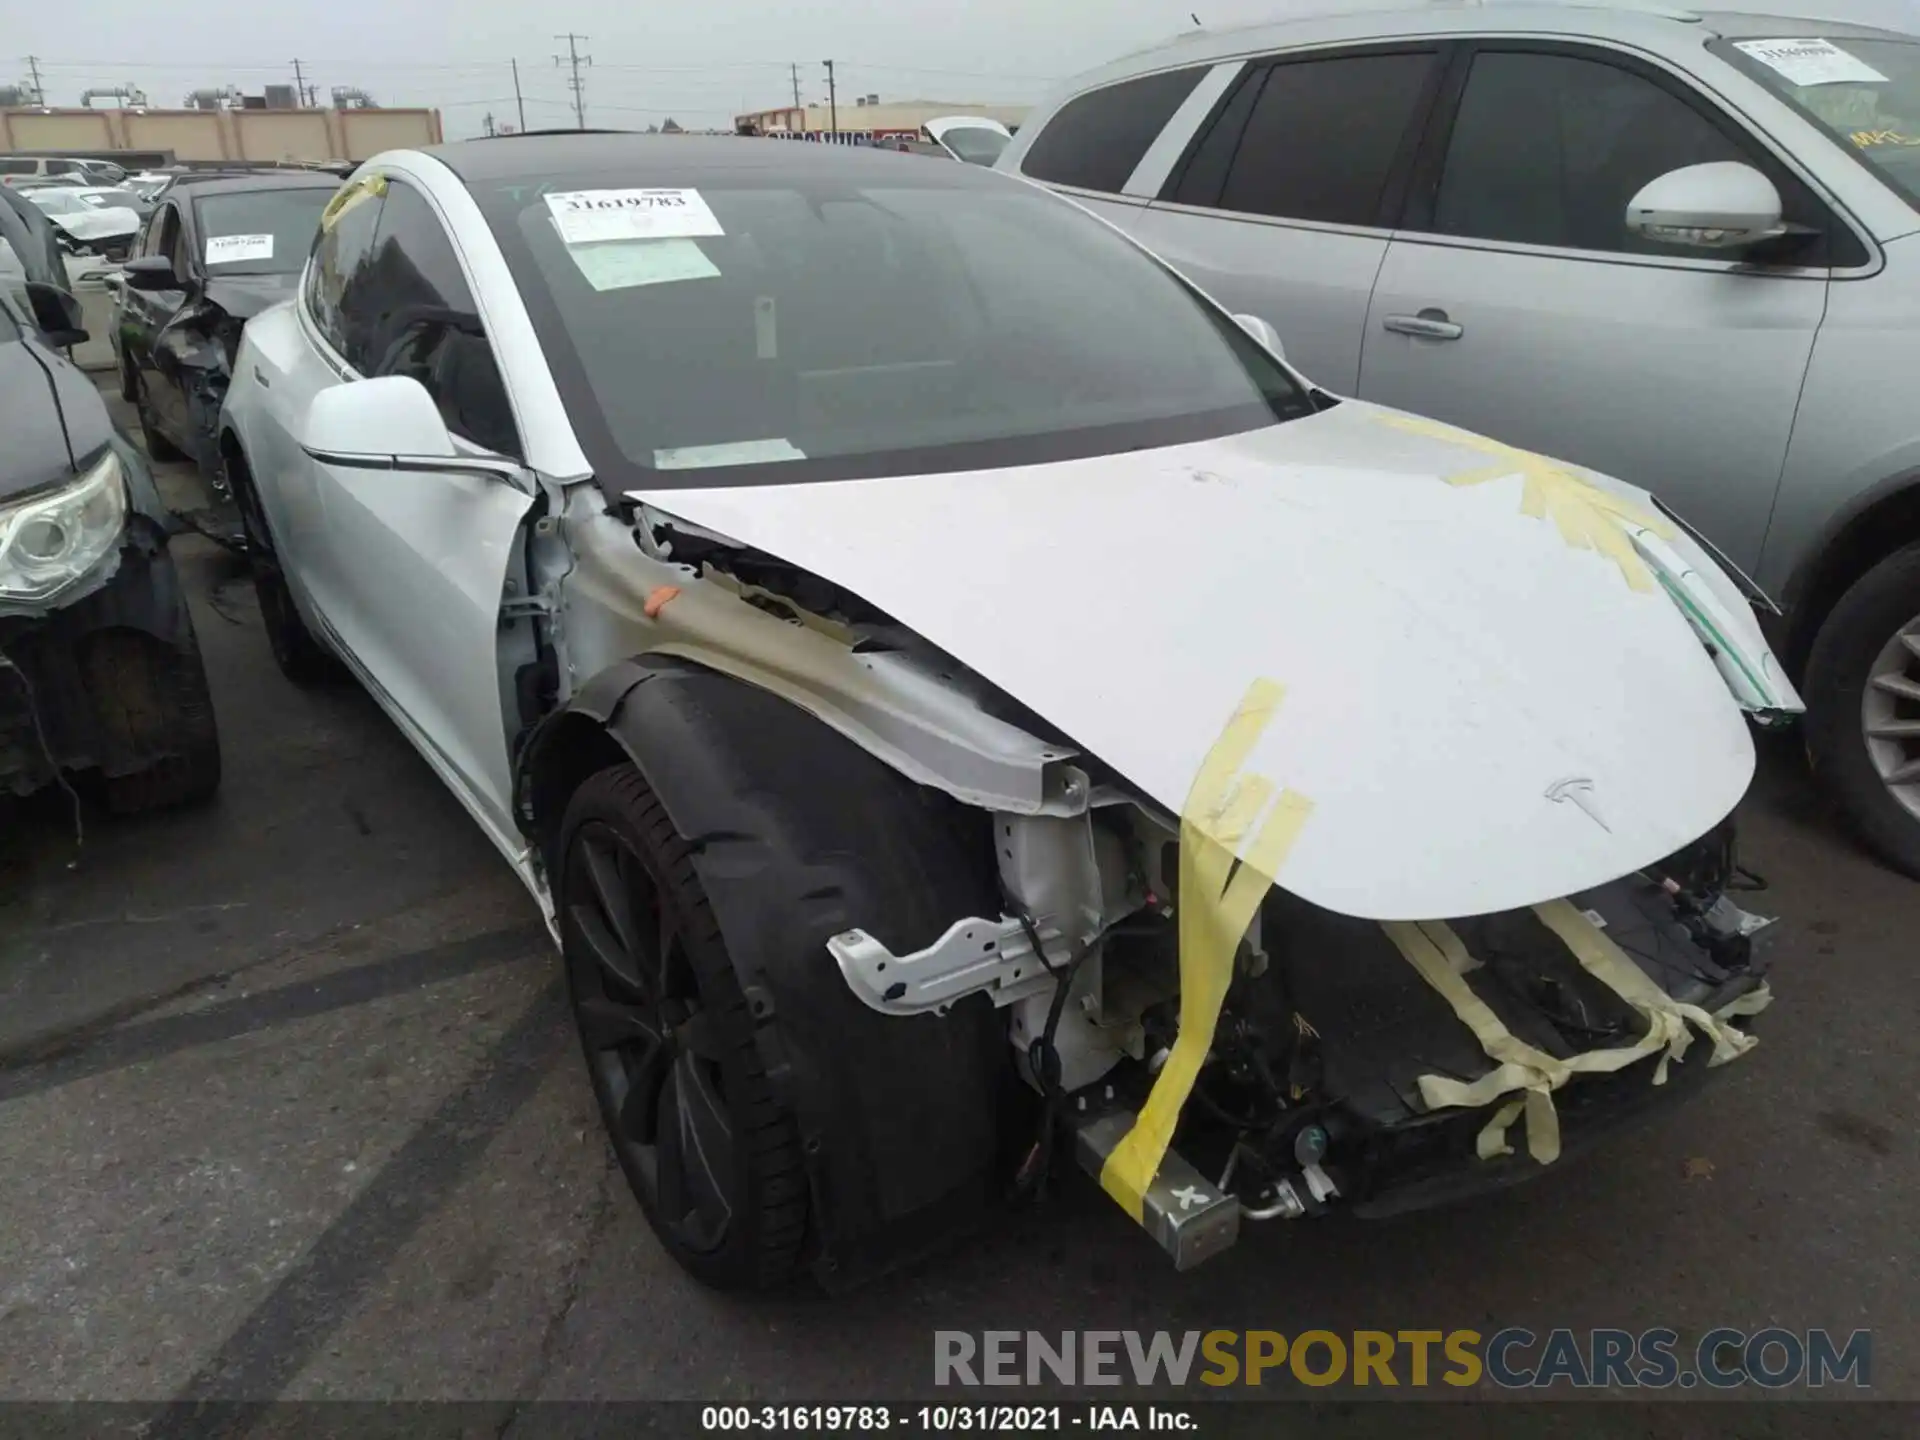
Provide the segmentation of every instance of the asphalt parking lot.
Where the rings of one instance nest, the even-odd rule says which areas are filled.
[[[240,562],[198,536],[177,541],[220,713],[227,778],[211,809],[128,823],[87,816],[84,844],[59,793],[0,813],[0,1399],[454,1399],[493,1402],[489,1433],[508,1433],[530,1400],[849,1400],[934,1395],[933,1329],[1083,1329],[1645,1327],[1873,1330],[1873,1396],[1920,1400],[1920,1264],[1911,1229],[1920,1165],[1910,1121],[1920,1090],[1920,887],[1879,869],[1831,828],[1787,745],[1770,751],[1744,816],[1747,861],[1773,883],[1760,908],[1786,917],[1762,1044],[1698,1101],[1539,1181],[1469,1207],[1391,1222],[1256,1227],[1232,1256],[1182,1276],[1094,1188],[1080,1181],[957,1254],[838,1300],[800,1293],[754,1302],[717,1297],[682,1277],[657,1248],[608,1158],[557,990],[558,967],[531,903],[458,806],[365,695],[351,687],[297,692],[274,669]]]

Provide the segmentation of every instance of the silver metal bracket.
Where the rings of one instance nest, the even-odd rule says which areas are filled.
[[[959,920],[926,949],[896,956],[883,943],[863,930],[850,929],[830,938],[826,943],[851,991],[868,1007],[893,1016],[944,1010],[968,994],[985,992],[996,1008],[1053,988],[1055,977],[1034,951],[1021,924],[1013,918],[975,918]],[[1044,922],[1035,928],[1054,967],[1064,966],[1072,948],[1068,939]]]
[[[1172,1258],[1176,1270],[1187,1270],[1231,1247],[1238,1239],[1241,1216],[1241,1204],[1234,1195],[1218,1187],[1176,1152],[1168,1149],[1143,1198],[1141,1225]],[[1097,1179],[1114,1148],[1132,1128],[1136,1118],[1130,1111],[1107,1111],[1078,1124],[1074,1149],[1081,1168]]]
[[[516,594],[514,582],[509,582],[507,592],[503,597],[498,613],[504,621],[524,617],[550,615],[555,607],[552,600],[545,592],[525,595]]]

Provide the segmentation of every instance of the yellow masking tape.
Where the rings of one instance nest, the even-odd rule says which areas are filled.
[[[1576,550],[1592,550],[1615,564],[1634,591],[1653,591],[1655,580],[1623,526],[1642,528],[1667,541],[1676,537],[1675,529],[1662,518],[1586,480],[1552,459],[1438,422],[1406,415],[1376,414],[1376,421],[1408,432],[1451,443],[1495,458],[1499,463],[1444,477],[1454,486],[1471,486],[1517,474],[1523,478],[1522,514],[1552,521],[1567,545]]]
[[[329,202],[323,211],[320,221],[321,233],[329,232],[338,222],[345,212],[361,201],[385,194],[387,182],[384,176],[372,175],[344,186]]]
[[[1719,1065],[1748,1051],[1758,1040],[1695,1005],[1678,1003],[1641,970],[1599,927],[1566,899],[1534,907],[1536,914],[1568,947],[1583,968],[1646,1016],[1652,1032],[1664,1034],[1668,1051],[1655,1074],[1654,1084],[1665,1083],[1667,1061],[1681,1059],[1692,1040],[1689,1024],[1711,1040],[1714,1049],[1708,1065]],[[1733,1008],[1741,1003],[1737,999],[1729,1009],[1735,1014],[1754,1013]]]
[[[1292,790],[1279,790],[1267,776],[1239,773],[1283,700],[1284,687],[1264,679],[1255,681],[1200,766],[1181,816],[1178,909],[1180,992],[1179,1034],[1133,1127],[1108,1156],[1101,1173],[1101,1186],[1139,1223],[1145,1196],[1169,1147],[1182,1110],[1212,1044],[1239,944],[1312,809],[1312,801]]]
[[[1577,1074],[1613,1072],[1673,1043],[1673,1026],[1678,1024],[1684,1044],[1685,1026],[1675,1018],[1650,1021],[1649,1032],[1631,1046],[1585,1052],[1563,1059],[1549,1055],[1515,1037],[1461,977],[1477,964],[1452,929],[1442,922],[1382,922],[1382,930],[1427,983],[1448,1002],[1496,1067],[1471,1083],[1440,1075],[1424,1075],[1417,1079],[1423,1102],[1430,1109],[1455,1108],[1478,1109],[1518,1090],[1525,1093],[1499,1107],[1477,1137],[1476,1150],[1482,1160],[1513,1153],[1505,1135],[1514,1120],[1525,1113],[1529,1154],[1541,1164],[1551,1163],[1561,1152],[1560,1128],[1551,1093]],[[1664,1080],[1665,1056],[1655,1082]]]

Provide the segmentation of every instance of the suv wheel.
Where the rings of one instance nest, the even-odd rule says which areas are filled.
[[[101,724],[117,750],[137,754],[164,753],[141,770],[105,780],[105,802],[110,813],[125,815],[204,802],[217,791],[221,777],[221,756],[212,702],[198,644],[188,620],[184,644],[176,649],[131,631],[112,631],[98,637],[83,653],[83,667]]]
[[[1920,879],[1920,545],[1897,553],[1864,575],[1842,598],[1822,625],[1811,650],[1806,676],[1809,750],[1816,771],[1863,840],[1895,868]]]

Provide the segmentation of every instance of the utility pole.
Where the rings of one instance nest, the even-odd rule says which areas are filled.
[[[511,61],[519,128],[519,133],[524,133],[526,129],[523,101],[516,58]]]
[[[829,88],[830,114],[830,123],[832,138],[837,144],[839,133],[837,119],[837,92],[835,74],[835,62],[830,59],[824,62]]]
[[[296,81],[296,107],[306,107],[308,103],[308,91],[304,81],[301,66],[302,62],[296,58],[291,62],[295,73]]]
[[[802,108],[800,85],[797,63],[790,63],[790,71],[792,80],[793,102],[795,110]]]
[[[580,74],[580,67],[583,62],[590,67],[592,63],[591,55],[582,56],[577,50],[577,42],[588,40],[590,36],[567,33],[553,38],[567,40],[569,44],[569,55],[564,57],[558,55],[554,57],[556,65],[571,65],[570,87],[574,93],[577,128],[584,130],[584,83]]]
[[[495,123],[493,115],[490,110],[483,117],[484,134],[491,139],[496,135]]]
[[[45,98],[39,74],[37,56],[27,55],[27,59],[31,74],[31,86],[36,104],[45,105]]]

